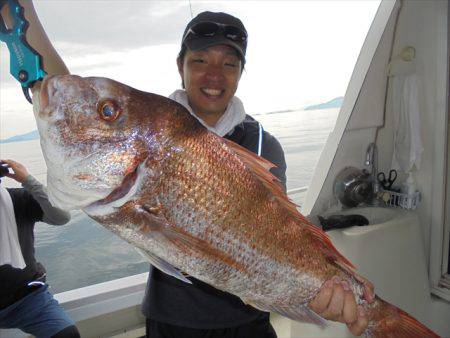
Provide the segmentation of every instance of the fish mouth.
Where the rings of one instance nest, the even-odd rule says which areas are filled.
[[[55,76],[51,75],[47,75],[49,76],[45,76],[43,81],[41,85],[39,96],[40,100],[40,111],[42,112],[49,104],[49,100],[51,96],[53,96],[56,90],[53,86],[49,86],[49,81]]]
[[[69,97],[74,95],[74,88],[81,87],[85,81],[82,77],[75,75],[46,75],[44,79],[41,84],[39,95],[40,107],[40,113],[44,115],[51,112],[45,109],[51,105],[54,105],[64,97],[67,96],[68,90],[70,93]],[[77,94],[81,93],[78,89]],[[86,87],[86,84],[83,85]]]
[[[87,208],[90,208],[102,206],[110,204],[120,200],[130,193],[133,187],[135,187],[138,177],[139,165],[136,165],[133,171],[127,174],[124,178],[121,184],[117,187],[109,194],[104,198],[94,202],[87,206]]]

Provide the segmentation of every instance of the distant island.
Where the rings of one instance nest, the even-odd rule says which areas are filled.
[[[25,141],[37,139],[39,138],[39,134],[37,130],[33,130],[33,131],[23,134],[15,136],[2,140],[0,140],[0,143],[7,143]]]
[[[342,104],[344,97],[337,97],[327,102],[319,104],[313,105],[308,106],[303,108],[303,110],[313,110],[324,109],[339,108]],[[39,134],[37,130],[33,130],[33,131],[23,134],[11,137],[0,141],[0,143],[8,143],[33,140],[39,138]],[[265,114],[272,114],[286,112],[290,112],[298,109],[289,109],[291,110],[286,110],[271,112]]]
[[[315,110],[322,109],[339,108],[341,107],[344,97],[337,97],[325,103],[318,104],[305,107],[304,110]]]

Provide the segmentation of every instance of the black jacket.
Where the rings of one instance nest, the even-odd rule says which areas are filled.
[[[142,311],[145,316],[154,320],[174,325],[199,329],[209,329],[233,327],[247,323],[262,317],[268,318],[269,314],[258,310],[251,306],[245,304],[236,296],[219,290],[190,276],[192,284],[188,284],[166,274],[151,266],[145,297],[142,306]],[[272,173],[279,178],[286,190],[286,166],[283,149],[275,137],[264,131],[263,135],[261,156],[278,166],[271,169]],[[259,123],[247,114],[245,121],[236,127],[226,138],[256,153],[258,149],[259,137]]]

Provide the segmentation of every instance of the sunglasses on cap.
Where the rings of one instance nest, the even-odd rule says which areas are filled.
[[[200,37],[212,37],[217,35],[221,35],[230,40],[237,43],[241,44],[245,44],[247,39],[247,33],[238,27],[214,22],[201,22],[191,27],[186,33],[182,40],[183,44],[189,36],[194,35]]]

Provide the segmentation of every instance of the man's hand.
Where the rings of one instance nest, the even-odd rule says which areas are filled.
[[[13,171],[8,173],[5,176],[9,177],[15,180],[20,183],[23,183],[29,175],[29,174],[26,168],[21,164],[12,160],[0,160],[0,164],[6,164],[8,168],[9,168]]]
[[[367,327],[368,323],[368,318],[362,307],[357,305],[353,293],[350,288],[348,282],[341,280],[339,277],[335,276],[323,284],[320,291],[313,300],[309,303],[309,307],[320,316],[326,319],[339,322],[346,324],[351,333],[356,336],[361,335]],[[374,299],[373,285],[369,281],[359,276],[355,277],[364,284],[365,288],[364,297],[370,304]]]

